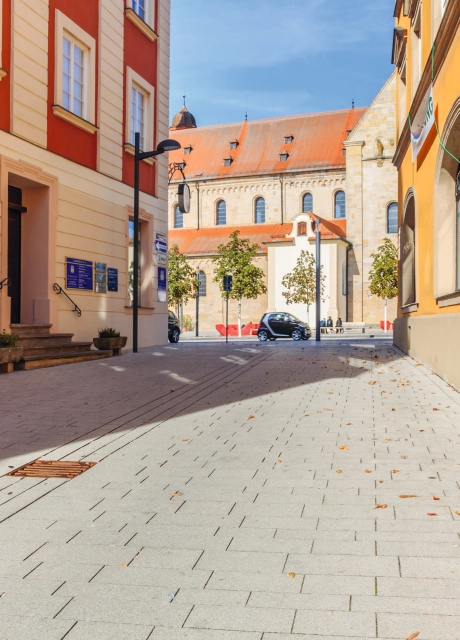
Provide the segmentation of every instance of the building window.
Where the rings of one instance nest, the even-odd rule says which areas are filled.
[[[191,153],[192,149],[192,147],[190,146],[188,146],[184,148],[184,154],[189,155]]]
[[[288,136],[285,136],[284,139],[284,143],[286,144],[290,144],[292,143],[294,138],[293,137],[292,135]]]
[[[389,205],[387,209],[387,233],[398,233],[398,204],[395,202]]]
[[[181,211],[180,210],[178,205],[176,205],[174,209],[174,228],[178,229],[179,228],[183,228],[183,215]]]
[[[95,62],[96,42],[93,38],[61,12],[56,9],[55,52],[55,91],[53,109],[54,114],[91,133],[95,133]]]
[[[146,21],[146,0],[132,0],[132,8],[135,13],[143,20]]]
[[[346,217],[346,201],[345,192],[341,190],[335,193],[334,217],[337,219],[342,219]]]
[[[280,161],[284,162],[288,160],[289,154],[287,153],[280,153],[279,156]]]
[[[134,279],[134,221],[130,219],[128,223],[128,237],[129,241],[128,260],[128,306],[133,307]],[[138,245],[139,265],[139,306],[141,303],[141,235],[142,225],[139,225],[139,241]]]
[[[69,35],[63,36],[63,75],[62,80],[63,84],[62,99],[62,103],[64,108],[83,118],[84,112],[84,92],[85,64],[85,50],[78,44]]]
[[[255,223],[258,224],[265,223],[265,202],[264,198],[260,197],[256,199],[255,204]]]
[[[229,158],[224,158],[223,165],[227,167],[231,165],[233,161],[232,158],[228,157]]]
[[[398,92],[399,114],[399,136],[400,136],[405,125],[407,118],[407,77],[406,73],[407,65],[406,58],[405,58],[399,70],[398,83]]]
[[[140,133],[140,149],[146,151],[154,149],[154,88],[138,74],[128,67],[127,70],[127,88],[126,103],[127,107],[126,128],[126,141],[125,150],[132,153],[135,142],[135,133]],[[153,160],[149,159],[145,161],[152,164]]]
[[[298,236],[305,235],[307,234],[307,224],[304,220],[303,222],[299,222],[297,226],[297,232]]]
[[[216,224],[219,225],[225,225],[226,223],[226,203],[224,200],[220,200],[217,204],[217,206],[216,213],[217,211],[216,220]]]
[[[422,69],[422,32],[421,3],[416,15],[413,20],[412,31],[412,96],[414,96],[417,90],[420,81]]]
[[[307,193],[303,196],[302,205],[302,212],[304,213],[313,212],[313,197],[311,193]]]
[[[236,141],[231,141],[229,144],[229,148],[230,150],[234,150],[237,149],[239,142],[235,140]]]
[[[135,134],[140,133],[140,149],[145,150],[145,111],[146,95],[137,87],[132,85],[131,92],[131,144],[135,146]]]
[[[198,294],[199,297],[206,297],[207,293],[207,282],[206,275],[203,271],[199,271],[198,276],[199,285]]]
[[[456,289],[460,291],[460,164],[457,171],[456,182]]]

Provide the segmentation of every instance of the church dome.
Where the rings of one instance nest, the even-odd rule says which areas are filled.
[[[180,129],[197,128],[195,117],[190,113],[185,105],[184,105],[182,109],[175,115],[172,121],[171,129],[175,130]]]

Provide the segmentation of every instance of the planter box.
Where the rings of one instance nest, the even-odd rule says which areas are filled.
[[[0,373],[9,373],[13,371],[13,363],[19,362],[21,360],[23,353],[23,347],[8,347],[4,348],[0,347]]]
[[[114,355],[122,355],[122,348],[126,346],[127,341],[127,337],[118,337],[116,338],[94,338],[93,341],[94,346],[99,350],[112,350]]]

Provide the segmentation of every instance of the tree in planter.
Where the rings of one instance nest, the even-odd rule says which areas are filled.
[[[369,289],[372,294],[384,299],[384,331],[387,332],[387,302],[398,295],[398,253],[396,247],[390,239],[386,238],[381,246],[378,247],[376,252],[372,254],[373,262],[369,275]]]
[[[309,323],[309,311],[310,307],[316,300],[316,261],[314,256],[309,252],[302,250],[298,259],[296,265],[292,271],[284,276],[282,280],[282,285],[287,289],[282,294],[288,305],[293,304],[306,304],[308,321]],[[321,265],[321,295],[324,295],[326,276],[322,274],[323,268]]]
[[[238,301],[238,335],[241,336],[241,307],[243,298],[255,299],[260,295],[266,293],[267,288],[264,282],[264,271],[252,263],[260,249],[259,245],[250,243],[249,238],[240,238],[240,233],[238,229],[231,233],[227,244],[220,244],[217,249],[217,255],[212,259],[215,265],[213,281],[219,284],[220,289],[223,293],[223,277],[230,274],[233,278],[233,289],[229,293],[229,297]]]
[[[181,304],[186,304],[190,298],[194,296],[198,288],[195,271],[187,261],[186,256],[180,253],[178,245],[174,244],[169,250],[168,257],[168,303],[178,311]]]

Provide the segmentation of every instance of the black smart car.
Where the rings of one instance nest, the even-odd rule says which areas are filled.
[[[311,330],[308,324],[300,320],[291,314],[282,312],[267,313],[262,317],[257,334],[259,341],[263,342],[269,340],[273,341],[279,338],[291,338],[296,341],[307,340],[311,337]]]
[[[178,319],[173,312],[169,310],[168,313],[168,336],[169,342],[173,343],[177,343],[179,341],[180,333],[181,333],[180,324]]]

